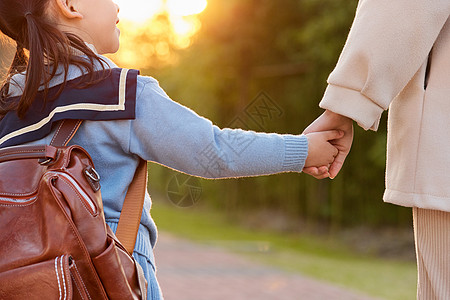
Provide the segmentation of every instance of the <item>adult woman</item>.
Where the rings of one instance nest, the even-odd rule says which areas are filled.
[[[326,111],[306,129],[305,133],[339,128],[347,133],[335,143],[340,151],[330,170],[331,177],[336,176],[350,150],[353,137],[352,119],[365,129],[377,130],[382,111],[389,109],[387,171],[384,201],[413,208],[414,226],[418,268],[418,299],[450,299],[450,173],[446,171],[450,161],[450,116],[450,1],[395,0],[360,0],[354,22],[345,47],[337,65],[328,80],[329,85],[320,104]],[[314,168],[308,168],[304,170],[320,179],[323,174]]]

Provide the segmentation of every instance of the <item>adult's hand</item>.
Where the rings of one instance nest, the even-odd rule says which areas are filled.
[[[321,131],[325,131],[337,129],[343,131],[344,135],[340,138],[330,141],[338,150],[338,153],[334,161],[330,166],[328,170],[324,168],[308,167],[303,169],[303,172],[312,176],[318,179],[329,177],[332,179],[336,177],[342,167],[345,160],[350,151],[353,139],[353,122],[350,118],[340,115],[328,110],[327,110],[304,130],[304,134]]]

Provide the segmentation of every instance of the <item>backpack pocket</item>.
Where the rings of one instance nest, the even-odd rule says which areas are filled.
[[[73,299],[89,299],[84,287],[84,283],[79,275],[76,271],[76,265],[74,260],[68,255],[62,255],[54,259],[27,266],[22,267],[0,273],[0,299],[18,300],[21,299],[64,299],[68,300]]]
[[[129,299],[145,299],[146,293],[145,287],[138,289],[131,287],[140,287],[138,280],[138,275],[134,269],[137,263],[133,261],[131,257],[120,249],[113,238],[108,237],[108,246],[106,250],[95,258],[91,258],[98,275],[108,295],[108,298],[112,300]],[[129,268],[131,266],[131,270],[124,270],[124,268]],[[122,261],[127,258],[130,261]],[[111,274],[115,274],[115,276],[111,276]],[[129,275],[127,279],[127,274]]]

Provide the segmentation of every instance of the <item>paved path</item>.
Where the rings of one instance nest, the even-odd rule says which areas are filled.
[[[158,277],[166,300],[304,300],[373,300],[375,299],[339,287],[298,275],[285,272],[269,267],[250,262],[243,257],[217,247],[197,244],[178,238],[161,231],[156,251],[158,270]]]

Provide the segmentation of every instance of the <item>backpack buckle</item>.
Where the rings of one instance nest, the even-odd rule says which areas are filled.
[[[44,159],[39,159],[39,164],[42,165],[46,165],[52,162],[54,160],[51,158],[48,158]]]
[[[100,185],[99,180],[100,182],[100,176],[96,170],[90,166],[89,166],[84,169],[84,174],[86,178],[92,189],[96,192],[99,190],[100,190]]]

